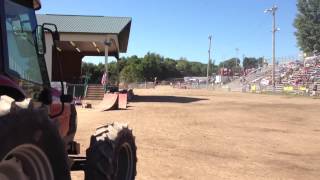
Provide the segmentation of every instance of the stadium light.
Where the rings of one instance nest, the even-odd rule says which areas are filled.
[[[275,91],[275,33],[281,29],[277,28],[276,27],[276,12],[278,9],[279,8],[275,5],[272,6],[274,7],[265,10],[264,13],[271,13],[273,17],[273,21],[272,25],[273,23],[272,34],[272,61],[273,65],[272,70],[272,77],[273,91]]]

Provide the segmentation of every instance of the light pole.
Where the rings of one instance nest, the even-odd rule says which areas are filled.
[[[209,44],[208,57],[207,72],[206,86],[208,89],[209,77],[209,71],[210,67],[211,53],[211,45],[212,35],[209,35],[208,39],[209,37]]]
[[[272,70],[272,76],[273,92],[275,89],[275,33],[280,30],[277,28],[276,27],[276,12],[278,9],[279,8],[275,5],[272,6],[274,7],[265,10],[264,12],[267,13],[271,13],[273,17],[273,21],[272,25],[273,23],[272,32],[272,65],[273,63]]]

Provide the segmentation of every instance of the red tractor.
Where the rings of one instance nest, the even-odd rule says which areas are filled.
[[[70,172],[84,170],[86,180],[130,180],[135,179],[136,171],[136,149],[135,140],[131,130],[125,124],[113,123],[99,128],[91,137],[90,147],[86,150],[86,157],[80,155],[80,145],[73,140],[77,129],[77,114],[71,96],[64,94],[62,81],[62,90],[58,91],[51,88],[48,76],[44,55],[46,50],[45,45],[44,32],[50,32],[55,43],[59,41],[59,34],[54,24],[37,25],[35,11],[41,7],[39,0],[0,0],[0,121],[0,180],[64,180],[71,179]],[[60,69],[61,81],[64,79]]]

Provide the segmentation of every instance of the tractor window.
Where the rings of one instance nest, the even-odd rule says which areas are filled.
[[[22,5],[12,0],[5,0],[6,29],[8,46],[8,52],[9,60],[8,64],[9,72],[15,76],[21,79],[34,82],[35,83],[42,84],[42,78],[40,70],[38,56],[36,50],[35,38],[36,30],[36,21],[34,11],[32,8],[32,4],[30,2],[30,8],[25,5]]]

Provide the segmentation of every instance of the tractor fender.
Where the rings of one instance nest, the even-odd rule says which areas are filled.
[[[26,95],[21,87],[19,87],[17,82],[14,81],[3,75],[0,75],[0,96],[2,95],[6,95],[11,97],[16,101],[21,101],[25,99],[26,97]]]
[[[71,111],[71,104],[69,103],[64,103],[64,109],[63,113],[59,116],[52,120],[57,126],[59,131],[60,136],[63,138],[68,135],[70,123]],[[59,101],[53,101],[51,105],[49,110],[51,115],[53,115],[59,113],[62,107],[62,103]]]

